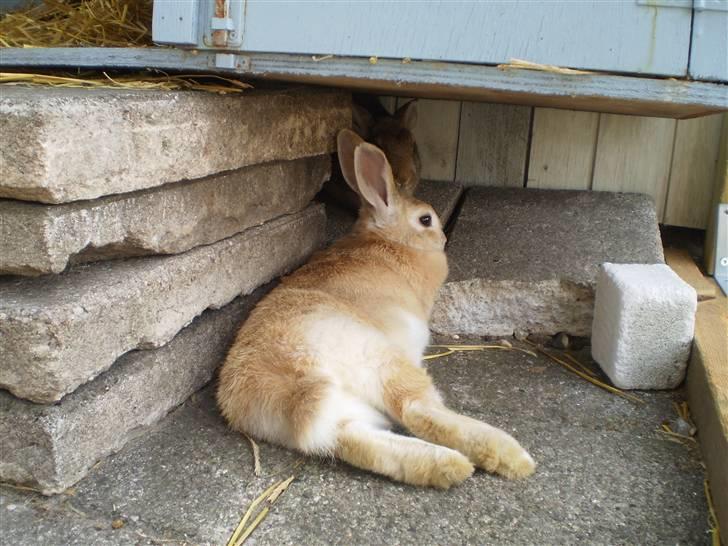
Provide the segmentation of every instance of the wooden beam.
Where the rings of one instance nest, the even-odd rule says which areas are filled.
[[[686,380],[688,402],[692,416],[698,428],[698,438],[709,481],[720,530],[725,534],[728,529],[728,465],[725,458],[728,453],[728,340],[725,335],[728,330],[728,301],[722,294],[715,299],[699,303],[696,319],[695,337]]]
[[[144,48],[3,48],[0,63],[2,68],[59,67],[153,68],[202,72],[233,73],[254,78],[342,87],[382,94],[504,103],[660,117],[681,118],[695,117],[728,110],[728,85],[683,80],[637,77],[600,73],[577,75],[469,64],[379,59],[374,64],[367,58],[331,57],[316,58],[311,56],[257,53],[234,54],[234,69],[215,68],[216,53],[152,47]]]

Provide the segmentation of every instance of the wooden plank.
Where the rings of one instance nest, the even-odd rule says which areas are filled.
[[[696,79],[717,80],[728,82],[728,63],[725,58],[728,51],[728,11],[700,9],[696,7],[694,15],[689,67],[691,76]],[[724,7],[727,5],[726,1],[722,0]]]
[[[309,83],[355,89],[379,94],[506,103],[569,109],[679,118],[695,117],[728,110],[728,87],[717,84],[666,79],[640,78],[607,74],[571,75],[530,70],[510,69],[505,70],[491,66],[415,61],[408,63],[383,59],[372,65],[367,59],[335,57],[316,61],[310,56],[270,54],[238,54],[233,68],[215,68],[215,53],[151,47],[144,48],[6,48],[0,56],[0,68],[15,67],[26,70],[32,67],[131,68],[152,68],[238,75],[276,81]]]
[[[700,301],[716,298],[718,288],[712,280],[704,276],[697,266],[690,254],[685,249],[672,247],[668,247],[664,249],[665,261],[682,279],[696,290],[699,302]]]
[[[722,116],[715,115],[691,120],[679,120],[677,124],[664,224],[702,229],[707,227],[710,211],[715,174],[719,150]]]
[[[489,64],[505,63],[514,58],[569,67],[648,74],[686,76],[690,43],[691,7],[643,5],[637,2],[606,2],[599,0],[532,2],[494,2],[410,0],[406,2],[362,2],[358,0],[309,0],[303,3],[287,0],[247,0],[242,50],[247,51],[392,58],[406,58]]]
[[[414,132],[422,165],[421,177],[425,179],[443,181],[453,181],[455,177],[461,102],[456,101],[428,100],[424,99],[417,102],[417,120]],[[406,98],[399,98],[398,107],[412,99]]]
[[[709,275],[713,275],[715,271],[716,229],[716,216],[719,203],[728,203],[728,114],[723,114],[722,127],[719,149],[719,155],[716,167],[712,199],[709,212],[709,219],[706,233],[705,250],[705,268]]]
[[[643,193],[651,196],[654,200],[659,222],[662,222],[667,188],[676,122],[672,120],[606,114],[601,116],[598,137],[592,186],[593,190]]]
[[[532,108],[495,104],[463,102],[461,112],[459,144],[455,179],[466,185],[522,187],[524,182],[529,136],[529,130]]]
[[[725,334],[728,329],[728,300],[721,295],[715,299],[699,303],[696,318],[695,337],[686,379],[687,396],[691,414],[698,428],[698,438],[710,485],[712,497],[721,531],[725,533],[728,528],[728,466],[725,461],[728,450],[728,341]]]
[[[599,119],[599,114],[575,111],[536,108],[534,113],[527,187],[547,189],[572,189],[589,190],[591,185]]]

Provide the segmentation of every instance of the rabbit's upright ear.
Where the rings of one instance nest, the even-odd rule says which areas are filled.
[[[355,132],[363,138],[367,138],[374,122],[372,114],[365,108],[357,104],[352,104],[352,127]]]
[[[410,131],[414,131],[416,125],[418,112],[416,99],[413,99],[397,109],[393,116],[396,119],[400,126]]]
[[[338,133],[337,140],[337,150],[340,167],[343,175],[347,183],[355,192],[359,192],[354,165],[354,153],[357,146],[364,142],[362,138],[354,132],[348,129],[343,129]]]
[[[377,146],[364,142],[355,148],[354,160],[356,177],[358,183],[359,193],[363,199],[375,209],[376,216],[383,219],[393,213],[395,206],[396,192],[391,167],[384,154]]]

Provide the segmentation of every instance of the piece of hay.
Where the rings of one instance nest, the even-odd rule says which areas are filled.
[[[286,490],[295,478],[295,475],[291,475],[288,479],[276,482],[265,490],[261,495],[254,499],[240,521],[227,543],[226,546],[241,546],[267,515],[271,507]],[[255,517],[247,528],[246,526],[256,508],[263,502],[267,503]]]
[[[712,499],[711,491],[708,480],[704,479],[704,491],[709,511],[709,523],[712,542],[712,546],[721,546],[720,530],[717,517]]]
[[[634,402],[644,404],[644,401],[636,396],[625,392],[617,388],[607,384],[573,366],[573,365],[528,341],[525,341],[534,347],[536,351],[548,357],[548,358],[564,367],[568,370],[589,382],[607,391]]]
[[[7,13],[0,18],[0,44],[4,47],[68,47],[79,46],[102,47],[140,47],[153,45],[151,33],[152,23],[152,0],[44,0],[41,4],[27,6]]]
[[[251,446],[252,452],[254,459],[254,474],[256,477],[260,477],[261,473],[260,451],[258,445],[249,435],[245,434],[245,436],[249,442]]]
[[[0,73],[0,85],[65,87],[76,88],[103,88],[145,90],[179,90],[183,89],[203,91],[221,94],[239,93],[253,86],[241,81],[212,74],[194,74],[170,75],[163,73],[143,72],[111,76],[104,71],[100,75],[96,73],[87,73],[76,76],[68,74],[12,73]]]
[[[446,349],[445,351],[438,353],[424,356],[422,359],[427,360],[448,356],[456,352],[495,350],[518,351],[536,357],[537,355],[532,351],[510,345],[498,344],[449,344],[447,345],[429,345],[429,348],[438,349]]]
[[[594,72],[560,67],[555,65],[543,64],[519,59],[511,58],[509,63],[496,65],[500,70],[515,69],[521,69],[539,71],[568,75],[585,75],[594,74]]]

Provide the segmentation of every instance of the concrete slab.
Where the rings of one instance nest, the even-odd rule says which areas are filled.
[[[562,331],[576,336],[590,336],[592,323],[595,287],[599,265],[604,262],[621,263],[665,263],[654,207],[649,197],[645,195],[579,191],[531,190],[508,188],[473,188],[468,191],[447,246],[450,274],[435,307],[432,326],[435,331],[446,334],[509,336],[513,334],[555,334]]]
[[[193,179],[254,164],[277,160],[286,160],[334,152],[337,132],[351,125],[351,99],[344,91],[299,87],[289,90],[252,90],[236,95],[221,95],[188,91],[149,91],[28,88],[6,88],[0,98],[0,133],[5,136],[0,152],[3,175],[0,185],[0,197],[52,203],[59,203],[139,190],[185,179]]]
[[[123,531],[152,537],[178,544],[224,544],[251,501],[271,483],[294,473],[298,476],[251,537],[253,544],[710,544],[707,528],[707,508],[702,489],[703,471],[694,449],[667,440],[657,430],[662,420],[674,418],[672,403],[681,393],[640,393],[646,404],[636,404],[598,389],[547,360],[514,352],[492,351],[481,353],[460,353],[428,364],[448,403],[462,412],[503,427],[517,436],[540,463],[535,475],[525,481],[509,481],[478,471],[458,488],[442,491],[405,486],[331,461],[308,459],[296,470],[297,453],[261,443],[262,478],[255,478],[248,440],[228,429],[215,408],[209,388],[195,396],[162,422],[155,432],[135,440],[90,473],[69,496],[47,499],[22,491],[0,488],[0,510],[6,539],[14,544],[28,544],[33,529],[58,528],[60,537],[75,523],[89,539],[102,536],[116,544],[125,544],[126,536],[114,537],[107,525],[116,517],[127,521]],[[64,522],[43,511],[55,502],[66,505]],[[83,521],[107,522],[104,532],[80,528]]]
[[[203,246],[175,256],[135,258],[123,261],[103,262],[74,268],[61,275],[0,281],[0,352],[5,359],[0,369],[0,386],[19,397],[42,403],[54,402],[110,367],[118,357],[130,350],[159,347],[170,340],[177,332],[208,307],[220,307],[302,263],[324,241],[325,215],[322,206],[314,205],[301,212],[280,218],[212,245]]]
[[[464,190],[464,186],[456,182],[446,182],[426,180],[422,180],[415,193],[417,198],[432,205],[444,225],[451,219]],[[326,203],[327,215],[327,243],[329,244],[338,239],[350,231],[356,219],[356,214],[328,199]]]
[[[0,436],[4,439],[0,453],[0,481],[21,484],[39,489],[45,494],[60,493],[82,478],[96,462],[121,448],[132,438],[139,435],[208,382],[223,359],[241,322],[267,289],[262,287],[248,297],[238,298],[222,309],[206,311],[191,324],[176,335],[167,345],[155,350],[132,351],[119,358],[109,370],[67,396],[58,404],[40,405],[16,398],[5,391],[0,391]]]
[[[62,272],[68,264],[148,254],[176,254],[204,244],[210,244],[276,217],[300,211],[310,202],[330,174],[331,158],[327,155],[289,161],[266,163],[192,181],[170,184],[148,190],[60,205],[48,205],[0,199],[0,274],[36,275]]]

